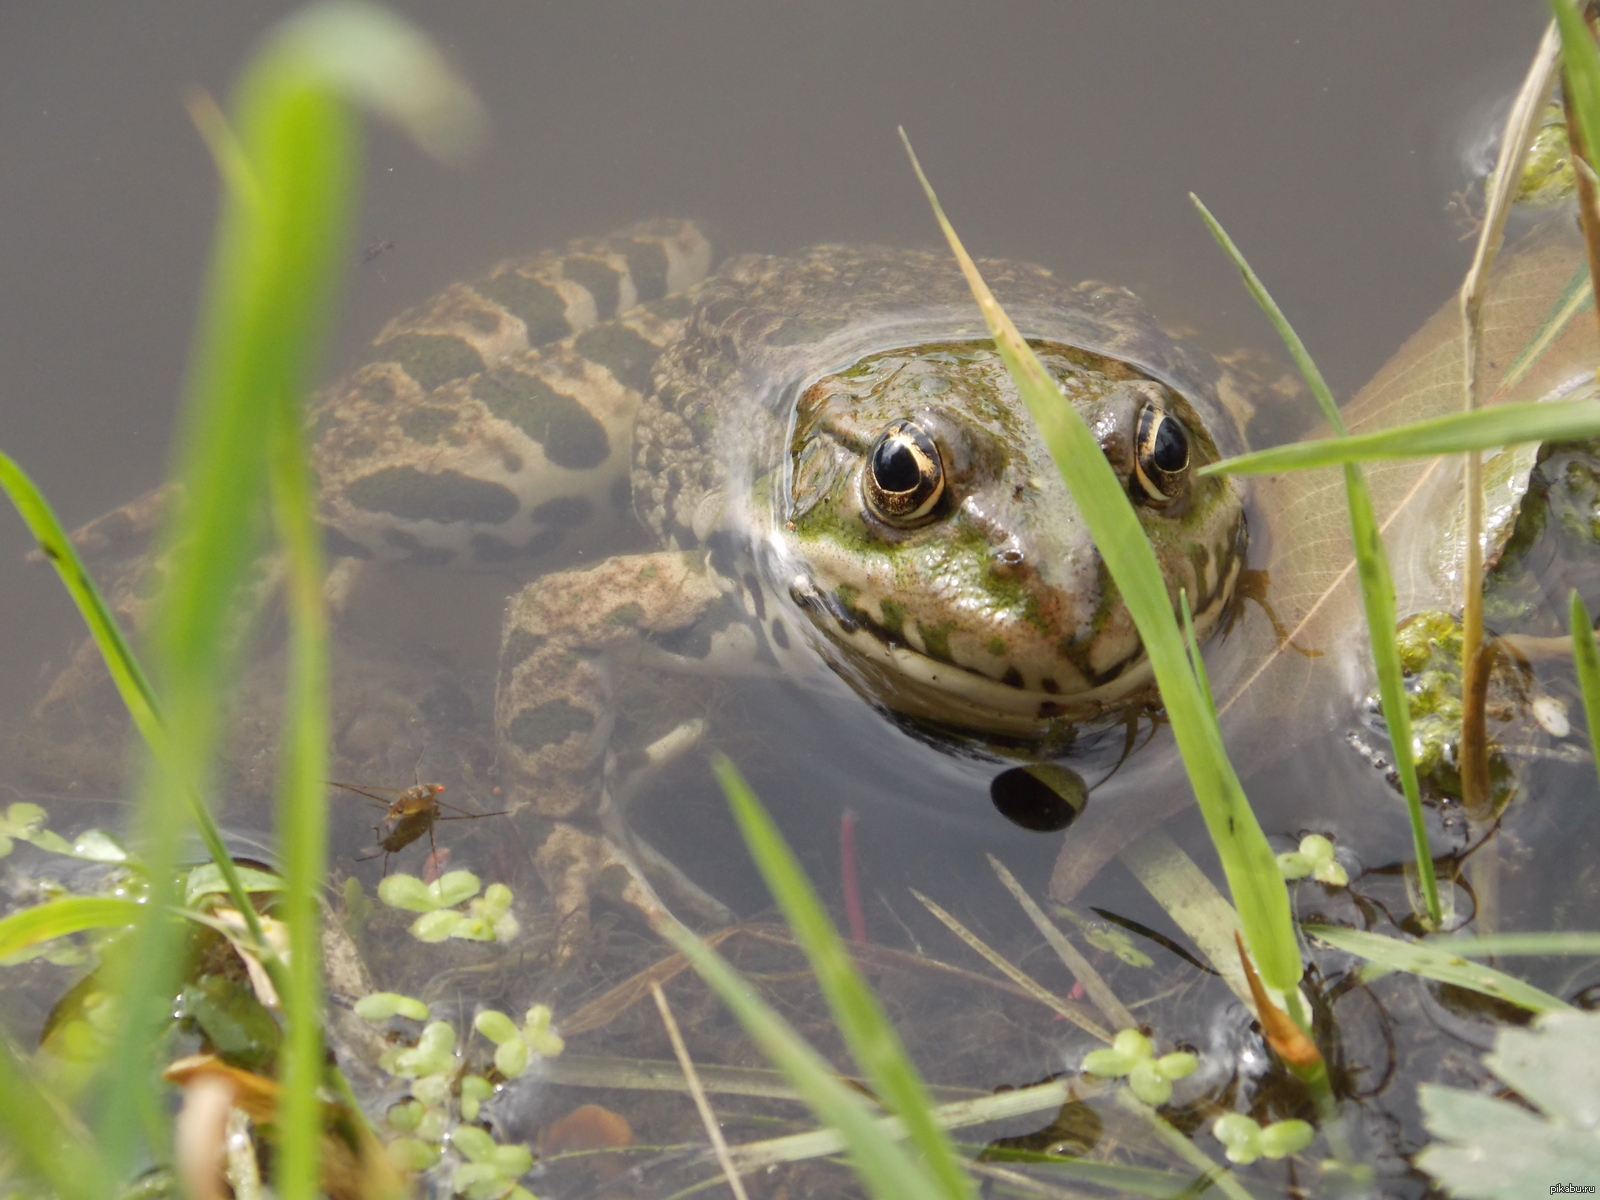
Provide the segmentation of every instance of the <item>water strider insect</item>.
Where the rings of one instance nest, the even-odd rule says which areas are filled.
[[[356,861],[366,861],[376,857],[379,851],[385,856],[383,872],[386,877],[389,857],[427,834],[431,853],[435,852],[433,828],[436,821],[470,819],[506,814],[504,810],[486,813],[473,813],[439,800],[437,796],[445,790],[443,783],[422,783],[419,777],[413,786],[402,789],[328,781],[331,785],[360,795],[384,807],[386,811],[374,831],[380,850],[358,857]],[[442,816],[441,808],[451,810],[456,816]]]

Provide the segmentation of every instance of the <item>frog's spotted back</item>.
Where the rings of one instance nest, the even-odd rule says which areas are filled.
[[[393,320],[375,340],[373,357],[322,397],[315,417],[315,461],[323,486],[323,511],[333,552],[347,556],[397,558],[429,564],[468,563],[495,565],[538,558],[559,549],[580,526],[587,536],[626,518],[629,506],[628,472],[635,415],[658,354],[679,334],[689,306],[685,294],[707,275],[711,246],[689,221],[658,220],[635,225],[607,238],[578,240],[561,252],[502,263],[481,280],[452,285],[431,301]]]

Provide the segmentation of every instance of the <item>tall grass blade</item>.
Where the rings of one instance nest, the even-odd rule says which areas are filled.
[[[1435,928],[1442,924],[1442,912],[1427,834],[1413,755],[1409,708],[1395,635],[1397,624],[1395,594],[1388,560],[1363,472],[1357,463],[1345,463],[1344,478],[1353,545],[1373,659],[1378,678],[1381,704],[1412,830],[1415,858],[1429,919]],[[1216,240],[1240,272],[1246,286],[1287,346],[1330,426],[1340,434],[1346,433],[1346,426],[1326,382],[1296,332],[1233,241],[1200,200],[1190,196]]]
[[[1565,99],[1570,120],[1576,120],[1578,137],[1571,139],[1575,157],[1579,159],[1575,172],[1580,202],[1580,217],[1589,254],[1592,284],[1600,275],[1600,249],[1595,243],[1600,233],[1595,227],[1595,191],[1592,172],[1600,128],[1600,54],[1586,19],[1587,4],[1574,5],[1570,0],[1551,0],[1551,6],[1560,35]],[[1591,173],[1585,177],[1585,165]]]
[[[1408,942],[1373,933],[1332,926],[1309,925],[1304,928],[1307,934],[1384,967],[1455,985],[1519,1006],[1535,1013],[1573,1008],[1567,1002],[1519,979],[1484,965],[1468,962],[1455,948],[1456,939],[1446,938],[1421,942]]]
[[[222,163],[226,192],[204,298],[183,419],[177,472],[189,499],[165,539],[172,569],[153,616],[150,637],[156,683],[164,704],[170,753],[156,757],[146,775],[142,813],[151,850],[152,911],[170,903],[172,853],[180,825],[170,797],[205,789],[212,778],[218,707],[241,654],[239,596],[265,539],[269,497],[289,562],[291,639],[285,768],[278,812],[292,968],[282,993],[288,1036],[281,1066],[279,1193],[296,1199],[315,1195],[319,1131],[316,1094],[322,1073],[317,907],[325,857],[322,777],[327,736],[321,574],[297,402],[312,383],[349,237],[359,146],[347,100],[361,101],[398,120],[432,148],[451,144],[452,131],[473,129],[479,111],[424,37],[388,13],[366,4],[336,3],[312,8],[282,25],[246,69],[234,96],[234,133],[212,128],[210,143],[235,147]],[[174,979],[174,944],[166,922],[147,922],[140,931],[139,972],[126,982],[124,1027],[114,1059],[104,1131],[114,1166],[126,1169],[135,1135],[129,1117],[140,1094],[153,1094],[149,1045]]]
[[[1388,428],[1374,433],[1316,439],[1247,453],[1202,467],[1201,474],[1258,474],[1317,468],[1376,459],[1403,459],[1494,448],[1524,443],[1577,440],[1600,435],[1600,400],[1506,403]]]
[[[1600,773],[1600,651],[1597,651],[1595,635],[1591,617],[1578,591],[1574,588],[1571,593],[1569,619],[1576,673],[1581,692],[1590,740],[1591,752]]]
[[[887,1107],[901,1118],[939,1185],[939,1195],[967,1198],[976,1195],[971,1181],[963,1170],[945,1133],[933,1120],[931,1099],[880,1004],[854,967],[842,941],[789,848],[733,764],[720,755],[712,763],[750,852],[810,964],[850,1052]]]
[[[959,939],[1001,973],[1043,1005],[1055,1011],[1060,1018],[1069,1020],[1085,1032],[1108,1044],[1114,1040],[1114,1032],[1106,1029],[1080,1009],[1062,1000],[987,944],[957,919],[914,887],[910,893]],[[1129,1027],[1136,1027],[1138,1022],[1130,1022]]]
[[[68,896],[19,910],[0,920],[0,961],[41,942],[92,929],[127,927],[135,923],[141,914],[142,906],[135,901],[109,897]]]
[[[949,1194],[939,1188],[923,1166],[915,1161],[878,1124],[861,1095],[840,1081],[837,1074],[772,1008],[759,999],[732,967],[716,952],[682,926],[664,923],[662,932],[691,963],[734,1014],[766,1057],[783,1070],[818,1118],[838,1130],[850,1152],[853,1165],[872,1196],[887,1200],[919,1200]]]
[[[0,485],[29,529],[45,558],[53,565],[89,629],[135,725],[152,748],[160,741],[159,717],[152,687],[78,554],[51,507],[32,480],[14,460],[0,452]]]
[[[1507,956],[1529,955],[1540,956],[1600,956],[1600,932],[1574,931],[1534,931],[1503,933],[1470,937],[1453,936],[1443,941],[1434,941],[1434,945],[1448,948],[1450,953],[1464,957]]]
[[[14,461],[0,452],[0,485],[31,531],[46,559],[51,562],[80,611],[124,704],[152,754],[166,754],[166,740],[159,707],[146,674],[54,512],[31,479]],[[190,812],[208,852],[212,855],[235,907],[245,915],[253,939],[258,946],[267,945],[218,826],[197,792],[188,792]],[[265,960],[269,970],[277,968],[270,956]]]
[[[1494,171],[1486,189],[1486,208],[1476,248],[1459,293],[1462,334],[1462,407],[1469,412],[1481,406],[1484,308],[1492,267],[1500,251],[1518,183],[1539,123],[1539,113],[1549,98],[1557,57],[1557,40],[1553,25],[1547,29],[1508,115]],[[1463,690],[1464,698],[1459,761],[1463,808],[1471,818],[1486,819],[1491,813],[1484,682],[1489,663],[1484,652],[1483,581],[1484,465],[1479,450],[1466,452],[1462,477],[1464,541],[1462,570]]]
[[[1095,439],[1074,407],[1061,402],[1061,392],[995,299],[944,214],[902,128],[900,134],[935,215],[963,271],[1002,356],[1091,533],[1135,623],[1148,655],[1192,786],[1225,873],[1259,969],[1270,984],[1284,991],[1297,985],[1302,969],[1286,889],[1269,846],[1224,751],[1221,735],[1192,672],[1160,569],[1132,505]]]
[[[46,1182],[60,1200],[100,1200],[118,1194],[112,1175],[92,1139],[76,1120],[38,1085],[7,1039],[0,1038],[0,1139],[16,1148],[34,1173]],[[9,1194],[26,1195],[17,1180],[0,1177],[0,1183]]]

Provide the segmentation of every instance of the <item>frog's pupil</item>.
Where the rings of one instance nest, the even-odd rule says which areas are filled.
[[[1186,467],[1188,460],[1188,445],[1186,432],[1180,422],[1170,417],[1162,417],[1156,429],[1152,457],[1155,466],[1162,471],[1170,473],[1180,472]]]
[[[903,440],[891,437],[883,441],[873,455],[872,468],[876,483],[884,492],[899,493],[911,491],[920,482],[920,472],[916,454]]]

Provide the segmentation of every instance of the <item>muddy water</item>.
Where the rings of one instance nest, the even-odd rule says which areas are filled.
[[[703,5],[401,5],[438,39],[483,97],[494,124],[493,146],[469,168],[444,171],[384,130],[371,143],[361,245],[376,253],[353,271],[333,364],[348,363],[388,316],[496,260],[658,213],[695,217],[724,251],[783,251],[827,239],[931,245],[935,231],[893,136],[904,123],[970,248],[1133,287],[1171,325],[1192,328],[1208,348],[1270,345],[1258,315],[1190,209],[1187,192],[1201,194],[1250,255],[1342,395],[1354,390],[1454,287],[1468,255],[1449,200],[1468,181],[1542,26],[1542,5],[1494,3],[1152,6]],[[0,445],[32,470],[70,524],[94,516],[160,479],[214,206],[212,170],[180,104],[193,85],[222,94],[255,39],[288,5],[11,3],[0,14]],[[707,710],[753,713],[726,736],[826,887],[834,887],[839,816],[855,812],[873,938],[955,959],[962,955],[905,894],[908,883],[1000,930],[1012,924],[975,849],[993,849],[1040,890],[1057,842],[1007,827],[987,805],[985,765],[951,758],[870,719],[777,689],[712,694]],[[482,700],[504,584],[410,576],[366,596],[356,644],[411,640]],[[1273,781],[1265,820],[1272,834],[1331,827],[1369,864],[1404,854],[1404,832],[1381,778],[1334,739],[1317,763]],[[21,714],[76,637],[76,624],[51,577],[17,567],[27,542],[17,522],[0,518],[2,714]],[[698,762],[645,803],[639,822],[702,883],[745,913],[764,903]],[[1110,871],[1090,899],[1171,931],[1129,880]],[[1070,1045],[1034,1024],[1024,1041],[1041,1077],[1070,1058]],[[1527,845],[1567,838],[1582,822],[1552,800]],[[1224,1010],[1206,1002],[1189,1040],[1232,1038]],[[425,730],[409,729],[393,759],[449,754]],[[993,1083],[1026,1081],[1021,1054],[997,1052]],[[1548,923],[1554,899],[1547,893],[1510,921],[1514,928]],[[361,848],[362,819],[340,822],[342,866]]]

